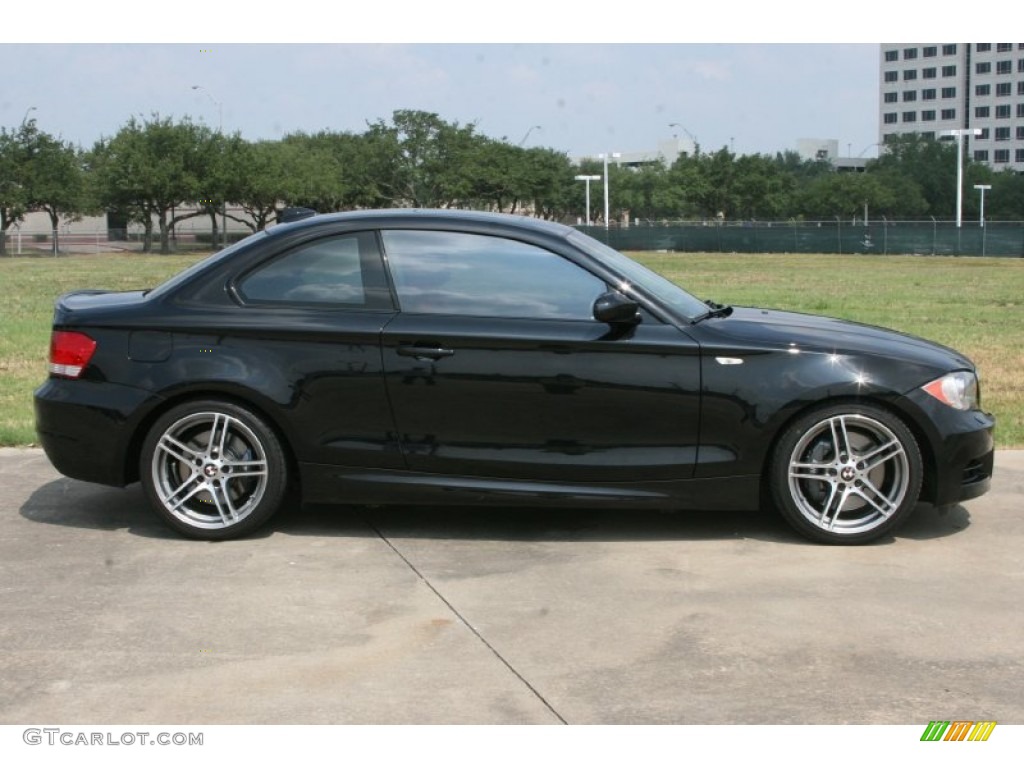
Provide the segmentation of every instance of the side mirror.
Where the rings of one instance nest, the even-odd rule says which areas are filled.
[[[609,291],[596,299],[593,308],[593,314],[596,321],[612,324],[633,324],[639,321],[639,304],[635,301],[616,291]]]

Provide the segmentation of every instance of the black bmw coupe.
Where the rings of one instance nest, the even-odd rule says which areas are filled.
[[[215,540],[241,536],[261,525],[295,492],[308,502],[573,505],[587,507],[732,510],[775,507],[798,532],[820,542],[860,544],[892,532],[921,500],[944,506],[987,492],[993,467],[993,418],[980,410],[976,367],[962,354],[934,343],[880,328],[808,315],[702,302],[669,281],[572,228],[529,218],[481,213],[393,210],[313,216],[254,234],[146,292],[77,291],[56,301],[48,378],[35,394],[37,429],[47,455],[60,472],[73,478],[119,486],[140,480],[155,511],[185,536]]]

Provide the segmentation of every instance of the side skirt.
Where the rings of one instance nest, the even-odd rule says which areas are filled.
[[[381,470],[313,464],[300,464],[303,501],[317,504],[430,504],[485,505],[506,506],[518,504],[559,507],[586,507],[712,510],[754,510],[760,506],[760,476],[756,475],[642,483],[621,483],[601,485],[438,475],[405,471]]]

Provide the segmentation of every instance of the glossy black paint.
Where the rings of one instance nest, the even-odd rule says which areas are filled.
[[[514,503],[750,509],[760,505],[762,475],[779,431],[808,408],[831,400],[882,404],[905,420],[921,443],[926,472],[924,498],[947,504],[987,491],[992,461],[992,418],[980,411],[958,412],[921,393],[920,386],[950,371],[975,367],[955,350],[883,329],[809,315],[745,308],[702,319],[683,316],[649,296],[633,295],[641,311],[632,323],[402,314],[397,300],[376,311],[246,304],[236,288],[239,276],[287,250],[330,234],[396,229],[456,230],[514,238],[549,250],[590,271],[615,291],[625,280],[570,243],[568,227],[516,217],[436,212],[385,211],[321,216],[278,227],[241,242],[149,294],[76,292],[58,300],[53,328],[85,331],[97,341],[96,354],[79,381],[51,377],[35,394],[40,441],[61,473],[84,480],[119,485],[138,479],[138,449],[149,426],[168,408],[190,398],[217,396],[237,400],[262,413],[282,436],[308,501]]]

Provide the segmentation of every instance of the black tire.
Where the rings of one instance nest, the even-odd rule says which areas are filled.
[[[249,534],[267,521],[281,506],[288,483],[288,466],[279,438],[264,420],[244,407],[221,400],[200,400],[180,404],[158,418],[145,438],[140,457],[140,478],[146,494],[155,511],[172,528],[186,537],[209,540],[226,540]]]
[[[781,514],[796,531],[814,541],[832,544],[864,544],[892,532],[905,521],[917,504],[923,476],[923,465],[919,447],[912,433],[898,417],[879,407],[856,404],[835,404],[811,411],[794,422],[782,435],[774,450],[769,478],[772,500]]]

